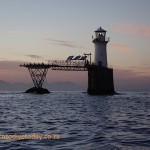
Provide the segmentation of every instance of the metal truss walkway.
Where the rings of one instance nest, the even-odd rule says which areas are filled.
[[[35,87],[34,91],[37,91],[37,89],[42,89],[43,84],[47,74],[48,70],[49,69],[53,70],[70,71],[86,71],[90,63],[91,65],[91,53],[89,54],[84,54],[84,56],[77,56],[74,58],[73,58],[74,56],[69,56],[66,61],[62,60],[57,60],[49,61],[49,63],[48,64],[40,63],[31,63],[20,65],[20,67],[27,67],[29,72]],[[90,56],[90,61],[88,61],[87,57]]]

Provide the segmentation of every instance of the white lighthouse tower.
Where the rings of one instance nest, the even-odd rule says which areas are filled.
[[[116,94],[115,90],[114,89],[113,72],[113,69],[108,67],[107,62],[107,53],[106,48],[108,41],[109,43],[109,38],[106,38],[106,31],[100,27],[95,32],[95,38],[93,38],[93,42],[95,46],[95,64],[89,65],[88,68],[88,87],[87,92],[92,95],[112,95]]]
[[[95,32],[95,39],[94,37],[93,42],[95,45],[95,61],[94,59],[95,64],[100,66],[107,67],[107,50],[106,52],[107,43],[109,42],[109,38],[106,38],[106,31],[100,27],[101,28],[98,28]]]

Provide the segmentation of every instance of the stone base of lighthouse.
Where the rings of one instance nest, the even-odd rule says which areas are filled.
[[[95,65],[92,65],[88,67],[88,91],[87,89],[88,94],[93,95],[113,95],[117,93],[114,90],[113,73],[113,69],[103,67]]]

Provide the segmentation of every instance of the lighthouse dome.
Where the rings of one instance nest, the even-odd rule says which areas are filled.
[[[93,32],[107,32],[107,31],[103,29],[101,27],[96,30]]]

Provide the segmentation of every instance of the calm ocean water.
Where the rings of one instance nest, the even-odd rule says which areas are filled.
[[[90,96],[86,93],[80,92],[54,92],[45,95],[27,94],[19,92],[0,92],[0,135],[13,134],[11,135],[36,134],[48,135],[56,134],[60,135],[60,139],[44,139],[40,140],[36,139],[28,139],[21,140],[17,139],[9,140],[0,140],[0,150],[71,150],[150,150],[150,93],[145,92],[123,92],[119,95],[111,96]]]

